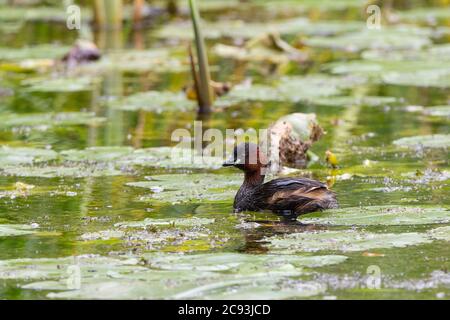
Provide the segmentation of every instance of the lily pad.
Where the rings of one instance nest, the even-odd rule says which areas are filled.
[[[407,86],[428,87],[445,88],[450,87],[450,70],[444,68],[439,70],[418,70],[415,72],[389,72],[382,75],[382,80],[384,83],[396,85]]]
[[[441,117],[445,117],[449,118],[450,116],[450,105],[446,106],[439,106],[427,107],[422,110],[423,114],[432,116]]]
[[[146,268],[139,266],[139,260],[134,258],[130,259],[123,259],[103,257],[96,255],[86,255],[82,256],[59,258],[23,259],[4,260],[0,262],[0,279],[31,280],[39,280],[69,278],[68,270],[72,266],[76,266],[80,268],[82,278],[101,277],[107,277],[111,271],[121,274],[125,274],[147,270]]]
[[[446,148],[450,147],[450,135],[442,134],[436,134],[434,135],[429,135],[409,137],[402,138],[397,140],[393,141],[393,144],[404,147],[414,148],[418,147],[429,148]]]
[[[122,238],[125,234],[124,232],[116,230],[105,230],[103,231],[86,233],[82,234],[80,238],[85,241],[100,240],[108,240],[118,238]]]
[[[101,117],[97,117],[95,113],[87,112],[63,112],[61,113],[35,113],[2,115],[2,122],[0,127],[13,128],[23,127],[40,128],[46,128],[50,126],[81,125],[85,125],[98,124],[103,122],[107,119]]]
[[[392,84],[406,86],[429,87],[445,88],[450,86],[450,74],[449,67],[450,65],[448,61],[430,60],[394,61],[370,61],[358,60],[356,61],[342,62],[329,64],[327,67],[333,74],[350,74],[364,76],[369,76],[374,82]]]
[[[313,102],[317,99],[325,97],[329,97],[341,94],[343,90],[365,83],[365,78],[359,76],[337,77],[321,74],[316,75],[300,76],[287,76],[283,77],[276,83],[272,86],[259,84],[253,85],[244,84],[236,86],[225,96],[217,100],[215,105],[220,106],[226,106],[235,104],[246,101],[265,101],[300,102]]]
[[[121,100],[113,104],[114,108],[127,111],[132,111],[141,110],[160,113],[166,111],[176,112],[179,111],[188,111],[195,110],[196,106],[195,102],[187,99],[185,94],[166,91],[158,92],[160,91],[147,91],[149,92],[138,93],[128,96]]]
[[[57,153],[52,150],[34,148],[22,147],[12,147],[2,146],[0,149],[0,167],[5,167],[11,165],[26,164],[30,164],[39,162],[43,162],[53,160],[57,158]]]
[[[172,174],[170,175],[159,175],[151,177],[154,180],[127,183],[128,186],[148,189],[155,191],[144,198],[143,196],[140,200],[149,200],[154,199],[159,201],[176,203],[181,202],[193,202],[210,201],[231,200],[242,182],[242,176],[238,175],[191,174],[187,175],[179,174]]]
[[[267,247],[271,252],[278,253],[290,254],[298,252],[312,252],[324,250],[331,251],[362,251],[370,249],[381,248],[403,247],[432,242],[426,234],[418,233],[370,233],[351,230],[344,230],[342,231],[334,231],[312,232],[296,233],[283,236],[276,236],[263,239],[268,242]]]
[[[331,210],[320,213],[314,213],[300,220],[304,223],[324,224],[337,225],[413,225],[422,224],[445,223],[450,222],[450,210],[445,208],[435,207],[428,207],[382,206],[373,206],[369,207],[355,207]]]
[[[102,56],[102,59],[97,62],[81,65],[79,66],[79,70],[83,72],[103,72],[113,70],[119,72],[128,72],[132,73],[151,72],[153,73],[158,72],[183,72],[188,70],[188,65],[187,60],[181,58],[185,52],[185,48],[181,49],[177,47],[175,48],[160,48],[148,50],[118,50],[111,53],[107,53]]]
[[[433,229],[429,231],[430,236],[435,239],[447,241],[450,241],[450,226],[443,226],[445,227],[441,227]]]
[[[123,157],[119,160],[119,164],[128,165],[135,165],[151,167],[166,168],[191,168],[216,169],[221,168],[223,161],[222,157],[210,156],[204,155],[198,156],[196,151],[193,149],[174,147],[154,147],[156,148],[137,149],[132,153]]]
[[[65,165],[55,166],[51,165],[39,166],[24,166],[6,167],[0,170],[0,174],[7,175],[25,177],[38,177],[45,178],[68,177],[80,178],[89,177],[97,177],[112,176],[123,175],[124,172],[117,170],[110,166],[104,165],[95,165],[97,166],[79,164],[81,165]]]
[[[134,149],[130,147],[110,146],[112,147],[92,147],[81,150],[67,150],[60,152],[60,154],[63,160],[75,162],[107,162],[119,159],[125,155],[130,154]]]
[[[237,296],[245,299],[249,297],[256,298],[287,298],[313,296],[325,291],[326,287],[312,281],[296,281],[290,278],[303,275],[303,267],[313,268],[340,263],[346,260],[345,256],[296,256],[254,255],[227,253],[184,255],[166,254],[156,254],[145,254],[143,258],[145,265],[139,265],[140,259],[116,259],[93,256],[53,259],[33,259],[9,260],[0,262],[0,278],[23,280],[34,279],[46,280],[22,285],[23,289],[46,290],[54,291],[47,296],[51,298],[71,298],[96,299],[100,297],[114,299],[181,299],[207,299],[211,298],[224,299]],[[67,287],[67,271],[70,265],[80,266],[81,284],[79,289],[71,289]]]
[[[365,28],[360,31],[352,33],[348,33],[340,36],[332,37],[313,37],[305,40],[306,46],[328,48],[336,50],[341,50],[355,52],[367,49],[419,49],[431,45],[430,39],[425,34],[416,34],[413,32],[407,32],[397,28],[383,28],[383,30],[369,30]]]
[[[273,272],[278,269],[286,271],[290,268],[297,268],[308,267],[312,268],[341,263],[347,259],[347,257],[339,255],[311,256],[264,255],[254,255],[231,253],[215,253],[211,254],[177,255],[168,255],[148,254],[143,257],[151,268],[164,270],[181,271],[187,270],[194,271],[219,271],[236,272],[240,274],[251,272],[251,273],[260,272]]]
[[[191,227],[204,225],[214,223],[215,219],[199,218],[194,217],[192,218],[186,218],[164,219],[157,219],[147,218],[142,221],[138,221],[122,222],[116,224],[115,227],[138,228],[145,228],[149,226],[164,226],[187,227]]]
[[[208,156],[197,156],[197,152],[192,149],[173,147],[161,147],[138,149],[134,149],[130,147],[120,147],[116,146],[106,147],[92,147],[81,150],[67,150],[60,153],[61,159],[72,162],[107,162],[119,167],[126,166],[139,166],[163,168],[195,168],[216,169],[220,168],[223,162],[222,157]]]
[[[269,32],[276,33],[283,35],[292,35],[303,34],[315,36],[325,36],[334,35],[347,32],[356,31],[364,27],[360,22],[348,21],[340,21],[312,22],[307,19],[298,17],[290,19],[274,21],[267,23],[254,22],[252,23],[239,20],[232,20],[212,22],[202,21],[202,32],[205,38],[210,39],[218,39],[223,37],[237,39],[251,39],[265,34]],[[193,35],[190,29],[191,27],[186,21],[166,25],[156,32],[157,37],[167,39],[192,39]]]
[[[450,9],[447,4],[447,6],[426,8],[417,8],[409,10],[396,12],[396,15],[403,21],[409,21],[414,22],[421,21],[428,22],[432,25],[438,24],[439,20],[448,20],[450,17]]]
[[[88,77],[80,77],[76,78],[66,78],[44,79],[31,79],[23,81],[21,85],[25,85],[27,90],[33,92],[71,92],[88,91],[92,89],[92,87],[97,81],[96,79]]]
[[[18,236],[32,234],[36,232],[35,229],[37,228],[31,225],[17,224],[0,224],[0,237],[14,236]]]
[[[0,60],[19,61],[29,59],[58,59],[63,57],[70,49],[70,47],[51,45],[44,44],[46,45],[39,45],[30,47],[14,48],[0,48]]]
[[[328,97],[317,97],[310,102],[316,105],[329,106],[340,106],[345,107],[353,105],[371,106],[375,107],[376,106],[381,106],[392,105],[398,103],[398,99],[394,97],[378,96],[363,96],[359,97],[355,96],[332,96]]]

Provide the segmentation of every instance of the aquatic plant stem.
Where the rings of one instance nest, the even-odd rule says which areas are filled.
[[[196,5],[195,0],[189,0],[192,21],[195,38],[195,42],[197,54],[198,67],[199,79],[199,94],[198,98],[199,109],[199,113],[207,113],[211,112],[211,108],[213,103],[214,95],[212,89],[210,85],[211,81],[209,67],[208,59],[207,57],[206,48],[200,26],[200,17]]]
[[[121,29],[122,25],[123,15],[123,0],[94,0],[94,10],[95,24],[97,28],[102,29],[115,29],[113,30]]]
[[[189,43],[188,47],[188,51],[190,62],[191,73],[194,83],[194,88],[199,106],[202,105],[203,105],[203,102],[201,100],[201,98],[199,86],[199,79],[196,67],[196,64],[193,56],[192,49],[191,45]]]

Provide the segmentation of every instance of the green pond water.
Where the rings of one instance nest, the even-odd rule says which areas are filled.
[[[450,144],[450,12],[444,1],[400,1],[384,11],[381,30],[368,30],[363,1],[266,1],[201,1],[213,80],[241,83],[227,95],[217,99],[214,113],[202,119],[204,128],[232,129],[265,128],[282,116],[295,112],[315,113],[326,134],[310,148],[320,159],[295,174],[328,182],[337,194],[341,209],[301,216],[298,223],[283,223],[274,213],[232,213],[232,200],[242,178],[236,170],[219,168],[220,159],[212,158],[208,164],[195,166],[169,159],[172,133],[177,128],[192,128],[196,119],[195,104],[186,99],[181,89],[191,82],[186,48],[192,33],[181,1],[181,17],[156,16],[148,27],[134,32],[127,22],[122,33],[94,33],[86,23],[80,32],[66,30],[64,8],[47,9],[0,6],[0,299],[233,299],[448,299],[450,295],[450,184],[449,152]],[[285,53],[265,48],[249,49],[245,59],[223,55],[216,45],[236,46],[269,30],[276,30],[287,42],[309,55],[308,62],[298,63]],[[105,56],[98,62],[79,66],[67,72],[51,61],[64,55],[80,35],[93,38]],[[339,168],[331,170],[325,161],[325,150],[332,150],[339,160]],[[251,77],[253,84],[241,84]]]

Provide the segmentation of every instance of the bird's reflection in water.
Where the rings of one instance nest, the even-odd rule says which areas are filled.
[[[245,241],[242,248],[239,251],[246,253],[251,253],[255,254],[262,253],[267,253],[269,249],[264,245],[268,242],[263,239],[273,236],[296,233],[311,232],[323,230],[327,230],[325,225],[306,224],[302,223],[293,217],[288,217],[284,216],[276,220],[249,219],[249,218],[244,219],[244,223],[252,224],[256,223],[258,227],[248,228],[241,228]]]

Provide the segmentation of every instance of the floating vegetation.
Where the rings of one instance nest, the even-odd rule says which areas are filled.
[[[2,168],[0,172],[2,175],[24,177],[33,177],[47,178],[68,177],[80,178],[91,177],[101,177],[122,175],[126,173],[107,166],[101,165],[97,166],[78,164],[80,165],[51,166],[53,165],[33,166],[13,166]]]
[[[118,102],[113,104],[113,107],[121,110],[132,111],[140,110],[160,113],[170,111],[174,112],[181,111],[185,112],[188,111],[195,110],[196,106],[195,102],[188,100],[184,94],[180,92],[179,93],[167,92],[149,91],[147,92],[134,94],[127,97]]]
[[[52,150],[32,148],[22,147],[16,147],[14,148],[6,146],[0,146],[0,168],[11,165],[25,164],[29,164],[48,161],[56,159],[57,153]]]
[[[147,218],[142,221],[121,222],[116,224],[115,227],[138,228],[145,228],[149,226],[163,226],[184,227],[188,227],[199,226],[214,223],[215,219],[199,218],[194,217],[192,218],[187,218],[165,219],[155,219]]]
[[[25,235],[32,234],[36,232],[35,230],[37,227],[33,225],[15,224],[0,224],[0,237],[20,236]]]
[[[447,6],[441,6],[443,7],[427,8],[415,8],[410,10],[404,11],[399,11],[395,13],[402,21],[415,22],[419,21],[423,22],[427,22],[428,24],[433,25],[439,24],[440,21],[450,18],[450,8]]]
[[[217,169],[221,168],[223,161],[222,157],[203,155],[199,155],[196,150],[192,149],[173,147],[158,147],[156,148],[136,149],[134,152],[121,158],[119,163],[125,165],[134,165],[150,167],[167,168],[190,168]]]
[[[94,78],[86,77],[80,77],[76,78],[66,78],[44,79],[31,79],[23,81],[22,85],[26,86],[26,89],[31,92],[70,92],[87,91],[92,90],[92,86],[98,81]]]
[[[359,30],[365,26],[358,22],[344,22],[340,21],[320,22],[312,22],[304,18],[295,18],[286,20],[274,21],[267,23],[247,23],[241,20],[232,21],[202,22],[202,28],[204,37],[208,39],[230,38],[237,39],[251,39],[265,34],[269,32],[277,33],[281,35],[297,35],[300,30],[303,34],[310,35],[332,35]],[[157,36],[160,38],[192,39],[193,37],[189,24],[184,22],[168,24],[156,32]]]
[[[83,150],[66,150],[61,152],[60,154],[63,160],[75,162],[108,162],[116,160],[126,155],[130,154],[134,149],[130,147],[112,147],[93,147],[87,148]]]
[[[367,49],[381,49],[385,50],[406,49],[416,50],[431,45],[431,41],[426,35],[427,31],[419,29],[415,34],[411,29],[391,28],[386,28],[386,27],[381,30],[370,30],[365,28],[358,32],[344,34],[344,35],[333,37],[313,37],[305,40],[305,45],[313,47],[317,47],[354,52],[361,51]]]
[[[169,49],[163,48],[156,48],[158,49],[146,50],[119,50],[103,55],[100,61],[79,66],[77,70],[79,72],[89,72],[93,73],[97,72],[118,71],[134,73],[155,72],[159,73],[166,72],[184,72],[188,70],[187,62],[180,58],[180,55],[185,52],[178,48]]]
[[[70,49],[70,47],[63,46],[51,45],[44,44],[40,45],[18,48],[12,48],[4,47],[0,48],[0,60],[16,61],[29,60],[52,59],[59,59],[63,57]]]
[[[272,252],[277,253],[290,254],[298,252],[312,252],[325,250],[328,251],[341,251],[345,252],[358,251],[362,251],[372,249],[381,248],[404,247],[432,242],[426,234],[416,233],[372,233],[349,230],[342,231],[332,231],[314,232],[294,233],[283,236],[276,236],[263,240],[268,242],[267,247]]]
[[[121,1],[98,1],[125,5],[116,13],[116,30],[95,29],[92,8],[82,6],[81,26],[58,0],[0,0],[0,216],[0,295],[2,299],[311,299],[448,299],[448,249],[450,224],[448,136],[450,72],[449,9],[442,1],[417,0],[411,9],[404,3],[382,6],[381,29],[370,28],[377,12],[367,12],[368,3],[357,0],[282,0],[254,1],[196,0],[202,19],[196,21],[206,40],[200,51],[208,52],[215,101],[210,114],[199,114],[190,73],[194,60],[187,56],[187,46],[193,38],[188,1]],[[242,173],[222,169],[223,158],[212,150],[219,139],[208,129],[218,129],[227,147],[236,142],[226,131],[231,128],[240,139],[254,130],[290,127],[289,141],[315,142],[308,150],[285,145],[297,168],[280,167],[278,176],[304,177],[324,181],[336,194],[341,208],[298,216],[298,222],[287,222],[271,212],[232,212],[232,201],[242,182]],[[381,267],[381,290],[369,290],[370,265]],[[194,133],[195,139],[181,139],[184,148],[173,147],[178,130]],[[77,47],[81,40],[89,41],[89,54]],[[202,121],[201,138],[195,120]],[[268,182],[277,170],[273,165]]]
[[[324,97],[332,97],[341,93],[346,89],[365,83],[364,77],[336,77],[319,74],[321,75],[297,76],[286,76],[281,78],[274,86],[264,85],[252,85],[244,84],[239,86],[235,86],[231,92],[216,102],[216,106],[224,106],[236,104],[246,101],[261,101],[304,102],[314,103],[316,99],[320,99]]]
[[[450,226],[444,226],[446,227],[441,227],[430,230],[429,233],[431,236],[431,237],[439,240],[450,241]]]
[[[327,211],[326,214],[320,213],[315,213],[307,216],[301,219],[302,223],[341,225],[356,225],[360,226],[371,225],[412,225],[423,224],[446,223],[450,222],[450,211],[448,208],[436,207],[429,207],[425,206],[421,207],[385,206],[372,206],[370,207],[356,207],[331,210]]]
[[[450,135],[440,134],[436,134],[434,135],[417,136],[411,137],[407,137],[403,138],[393,141],[393,144],[398,146],[405,147],[415,148],[419,147],[426,148],[450,148]]]
[[[27,128],[44,130],[50,127],[55,126],[85,125],[95,125],[103,123],[106,119],[102,117],[97,117],[93,112],[62,112],[60,113],[37,113],[15,114],[8,114],[2,115],[2,123],[0,124],[0,128]]]
[[[372,80],[379,83],[383,83],[406,86],[429,87],[445,88],[450,86],[450,69],[445,67],[446,62],[438,62],[433,60],[415,61],[363,61],[356,61],[337,63],[332,63],[327,66],[333,74],[349,74],[365,76],[369,75]]]
[[[438,117],[445,117],[449,118],[450,116],[450,105],[448,106],[436,106],[424,108],[422,112],[424,113],[422,114]]]
[[[182,256],[170,254],[147,254],[143,257],[145,264],[141,264],[141,259],[132,257],[122,258],[111,258],[91,255],[51,259],[21,259],[0,261],[0,278],[28,281],[21,287],[28,290],[49,290],[48,298],[70,298],[97,299],[98,297],[116,299],[160,299],[164,298],[181,299],[209,298],[222,299],[229,298],[231,292],[243,298],[250,296],[260,298],[292,298],[313,296],[324,292],[326,288],[318,283],[311,281],[291,282],[288,277],[303,275],[303,267],[312,268],[341,263],[346,260],[346,256],[277,256],[273,255],[261,256],[255,255],[219,253],[220,254],[199,254]],[[79,268],[81,282],[79,287],[72,287],[73,283],[68,281],[68,269],[75,266]],[[271,281],[266,281],[269,274]],[[167,286],[168,281],[173,285]]]
[[[360,96],[362,97],[354,96],[332,96],[330,97],[321,97],[313,99],[312,103],[316,105],[329,106],[333,106],[346,107],[354,105],[369,106],[375,107],[380,106],[388,106],[395,105],[399,103],[398,99],[394,97],[378,96]]]
[[[148,189],[154,192],[140,199],[150,201],[153,199],[165,202],[177,203],[182,202],[193,202],[216,201],[221,201],[231,199],[240,185],[242,178],[238,175],[191,174],[188,176],[181,174],[173,174],[169,175],[163,175],[153,176],[151,180],[147,181],[133,182],[127,183],[128,186]]]
[[[175,147],[166,147],[139,149],[134,149],[130,147],[92,147],[81,150],[65,150],[58,153],[52,150],[32,148],[11,148],[3,145],[0,149],[0,174],[27,177],[92,177],[122,175],[132,174],[133,167],[178,168],[192,168],[217,169],[221,167],[223,161],[222,157],[208,156],[198,156],[195,150]],[[17,164],[28,165],[34,166],[17,166]],[[48,161],[53,161],[50,165]]]

